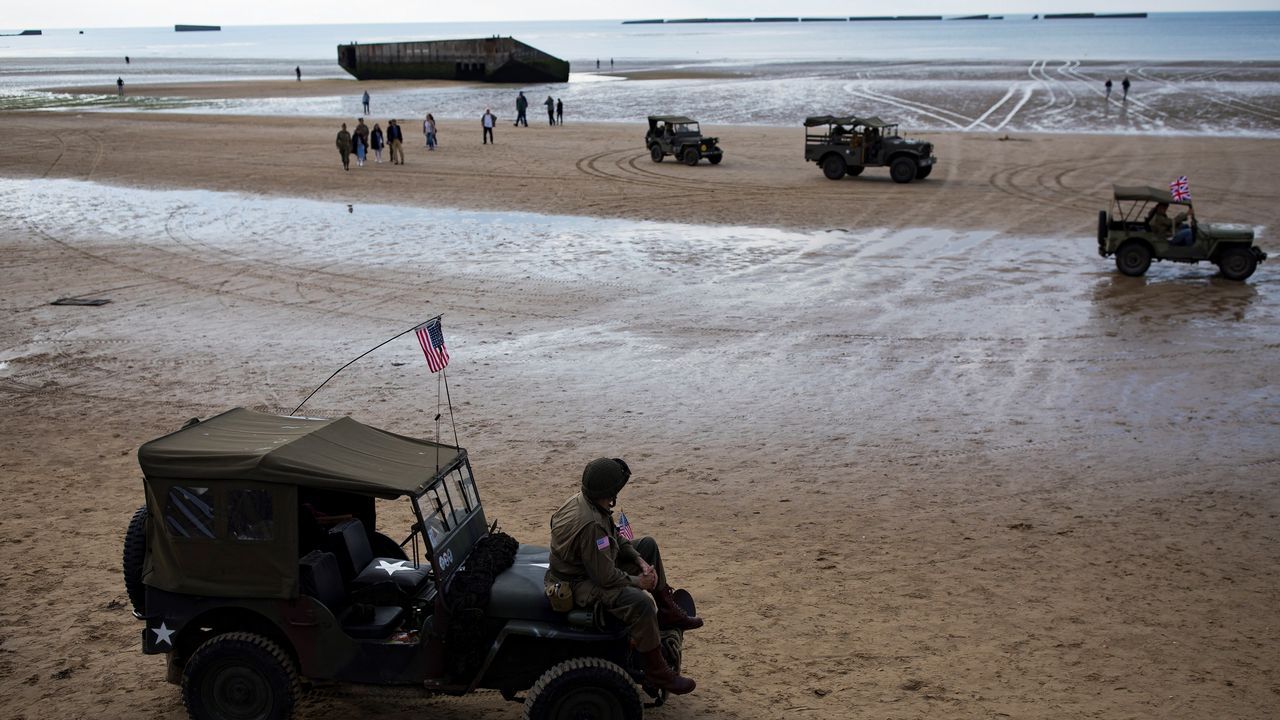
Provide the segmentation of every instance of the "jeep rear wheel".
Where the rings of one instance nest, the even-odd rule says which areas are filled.
[[[902,157],[893,161],[890,168],[890,172],[892,180],[897,183],[909,183],[917,177],[916,164],[911,158]]]
[[[643,712],[641,700],[635,685],[625,671],[615,663],[599,658],[586,657],[568,660],[548,669],[529,690],[524,707],[523,720],[641,720]]]
[[[689,147],[683,150],[681,157],[682,160],[686,165],[693,166],[697,164],[699,159],[699,154],[697,148]]]
[[[656,144],[654,144],[649,147],[650,152],[650,156],[653,162],[658,163],[662,162],[664,154],[660,146]]]
[[[1251,249],[1240,247],[1232,247],[1223,251],[1217,262],[1223,277],[1235,281],[1244,281],[1256,271],[1257,260]]]
[[[292,716],[300,694],[300,686],[296,669],[292,660],[279,646],[261,636],[248,633],[229,633],[213,637],[198,648],[184,667],[182,681],[182,696],[192,720],[265,720],[286,719]]]
[[[122,567],[126,592],[136,616],[145,616],[145,588],[141,578],[146,548],[146,524],[148,516],[147,506],[142,506],[135,512],[129,523],[124,540]]]
[[[1151,263],[1151,251],[1143,241],[1131,240],[1123,244],[1116,253],[1115,258],[1117,269],[1126,276],[1137,277],[1144,275]]]
[[[847,169],[847,164],[843,157],[833,154],[825,158],[822,165],[823,172],[826,178],[830,180],[840,180],[845,176]]]

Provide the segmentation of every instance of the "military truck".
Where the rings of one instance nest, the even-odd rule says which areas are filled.
[[[858,176],[868,167],[889,167],[891,179],[899,184],[929,177],[936,162],[933,143],[905,138],[898,134],[898,124],[886,122],[876,117],[836,116],[824,115],[807,117],[805,121],[805,159],[819,165],[827,179],[838,180],[847,175]]]
[[[1153,259],[1192,264],[1207,261],[1216,264],[1224,278],[1242,282],[1254,273],[1258,264],[1267,258],[1266,253],[1254,245],[1254,233],[1251,227],[1236,224],[1204,223],[1195,220],[1191,200],[1173,200],[1169,191],[1147,186],[1113,186],[1112,210],[1099,211],[1097,237],[1099,254],[1104,258],[1114,255],[1117,269],[1125,275],[1137,277],[1146,273]],[[1183,209],[1189,222],[1184,226],[1189,230],[1192,242],[1188,245],[1172,245],[1171,235],[1154,232],[1151,223],[1156,207],[1161,204]]]
[[[705,158],[713,165],[719,164],[723,158],[723,153],[718,144],[718,138],[701,135],[699,122],[683,116],[648,116],[649,128],[645,137],[645,142],[654,163],[661,162],[666,155],[672,155],[689,166],[695,166],[701,158]]]
[[[487,519],[467,452],[463,448],[392,434],[344,417],[337,420],[278,416],[237,408],[148,442],[139,451],[146,501],[127,527],[123,557],[126,590],[137,618],[143,621],[142,652],[167,656],[167,680],[179,685],[189,716],[197,720],[288,719],[305,691],[416,694],[464,694],[480,688],[497,689],[508,700],[523,702],[525,719],[642,718],[643,706],[638,684],[655,706],[666,700],[666,692],[645,687],[641,661],[631,649],[626,628],[599,607],[553,612],[542,583],[550,554],[545,547],[520,544]],[[684,634],[663,629],[662,650],[670,666],[679,670]],[[408,521],[408,533],[398,542],[383,528],[392,517]],[[697,612],[687,591],[677,591],[676,601],[691,614]]]

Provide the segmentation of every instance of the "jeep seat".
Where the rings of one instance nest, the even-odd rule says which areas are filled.
[[[338,560],[333,553],[315,550],[299,560],[301,594],[315,598],[332,612],[345,632],[353,638],[364,639],[378,639],[387,637],[397,626],[405,612],[404,608],[393,606],[348,605]]]
[[[412,594],[426,582],[430,568],[417,566],[411,562],[394,558],[375,558],[362,522],[358,519],[350,519],[334,525],[329,531],[329,545],[339,562],[342,580],[357,588],[371,586],[383,583],[390,583]]]

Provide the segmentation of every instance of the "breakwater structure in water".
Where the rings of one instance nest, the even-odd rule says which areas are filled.
[[[29,29],[27,30],[23,30],[17,33],[0,33],[0,36],[10,36],[14,37],[21,36],[42,36],[42,30],[33,30]]]
[[[175,24],[174,28],[175,32],[212,32],[221,31],[221,26],[215,25],[202,25],[180,24]]]
[[[339,66],[359,80],[384,79],[426,79],[469,80],[489,82],[568,82],[570,63],[510,37],[365,44],[354,43],[339,45],[337,49]]]

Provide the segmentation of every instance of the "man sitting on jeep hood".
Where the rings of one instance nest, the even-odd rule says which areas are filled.
[[[600,601],[612,615],[628,624],[632,640],[645,661],[645,677],[650,684],[677,694],[692,692],[695,682],[672,671],[660,651],[659,625],[686,630],[696,629],[704,624],[700,618],[688,616],[675,601],[672,590],[667,583],[656,541],[647,536],[633,543],[620,533],[611,514],[619,492],[630,478],[630,469],[622,459],[599,458],[588,463],[583,473],[581,490],[557,510],[551,519],[551,550],[546,582],[548,586],[570,584],[575,605],[584,607]]]

